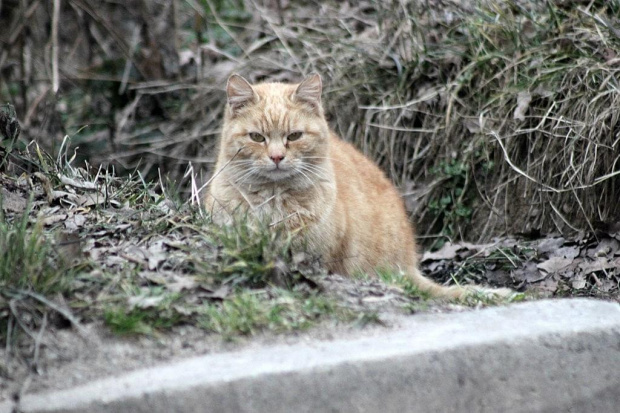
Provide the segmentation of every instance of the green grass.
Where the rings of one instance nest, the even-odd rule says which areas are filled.
[[[329,319],[340,322],[354,321],[355,316],[351,311],[341,307],[333,301],[316,294],[303,294],[286,290],[276,289],[271,292],[271,297],[264,294],[247,291],[237,293],[231,299],[205,306],[200,317],[200,323],[203,328],[230,338],[236,335],[253,335],[266,330],[281,332],[307,329],[324,320]]]
[[[72,275],[68,268],[52,247],[44,232],[42,223],[38,220],[32,227],[29,223],[30,205],[20,217],[18,216],[9,221],[2,211],[0,198],[0,250],[2,254],[0,261],[0,293],[15,292],[21,290],[34,292],[40,294],[51,294],[68,290]]]
[[[245,215],[234,219],[230,225],[223,226],[209,225],[205,226],[206,238],[212,245],[218,245],[217,255],[210,260],[204,260],[195,263],[199,273],[202,277],[215,278],[226,284],[254,287],[261,287],[272,284],[290,286],[294,285],[296,281],[295,274],[291,267],[292,263],[292,253],[291,248],[294,235],[287,233],[283,225],[271,226],[267,221],[251,219]]]
[[[109,308],[103,312],[103,318],[104,321],[111,331],[118,335],[124,336],[133,335],[150,335],[167,330],[182,323],[182,315],[162,306],[154,309],[142,309],[138,308],[130,309],[121,306]]]

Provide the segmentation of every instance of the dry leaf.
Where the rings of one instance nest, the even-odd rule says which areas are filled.
[[[579,264],[579,268],[581,268],[584,275],[590,274],[590,273],[598,271],[609,270],[617,267],[618,264],[614,261],[610,261],[610,260],[604,257],[598,257],[595,261],[587,262],[589,261],[584,261]]]
[[[556,273],[565,268],[573,262],[573,259],[567,258],[557,257],[553,257],[537,265],[537,268],[549,274]]]
[[[43,218],[43,220],[42,221],[44,225],[49,226],[63,221],[67,219],[67,214],[58,214],[50,216]]]
[[[140,278],[142,278],[154,284],[163,285],[167,285],[168,281],[166,277],[163,274],[149,271],[141,271],[139,274]]]
[[[227,285],[223,285],[221,286],[215,290],[211,290],[207,288],[202,287],[206,292],[199,294],[202,296],[207,298],[223,300],[224,299],[229,295],[231,291],[230,287],[226,286]]]
[[[454,244],[447,242],[442,247],[442,248],[437,251],[433,252],[425,252],[423,255],[422,262],[432,260],[447,260],[454,259],[457,255],[458,251],[464,247],[458,244]]]
[[[86,221],[86,217],[83,215],[75,215],[73,216],[68,218],[65,222],[65,228],[69,230],[76,230],[84,225]]]
[[[517,96],[517,106],[514,111],[514,115],[513,116],[515,120],[523,121],[525,118],[525,114],[529,107],[530,101],[531,103],[532,97],[529,92],[520,92]]]
[[[166,283],[166,288],[172,292],[180,292],[184,290],[190,290],[195,289],[197,285],[196,281],[194,277],[174,275],[173,278],[174,281]]]
[[[537,246],[536,248],[539,254],[548,254],[553,253],[565,244],[565,239],[561,237],[559,238],[551,238],[542,240]]]
[[[581,289],[585,288],[586,285],[586,281],[584,276],[583,275],[579,275],[573,279],[571,284],[573,288],[578,290]]]
[[[24,197],[20,196],[15,192],[9,191],[4,188],[0,188],[0,199],[2,199],[2,210],[9,212],[14,212],[21,213],[25,210],[27,205],[27,201]]]
[[[580,248],[576,247],[562,247],[550,253],[550,257],[560,257],[568,259],[574,259],[578,257],[580,253]]]
[[[93,182],[86,181],[82,180],[79,181],[75,179],[73,179],[63,175],[59,175],[60,180],[63,184],[71,186],[78,188],[87,189],[96,189],[97,185]]]
[[[156,307],[166,298],[163,296],[155,296],[151,297],[143,296],[139,296],[137,297],[129,297],[128,302],[129,306],[133,308],[143,308],[141,309]]]

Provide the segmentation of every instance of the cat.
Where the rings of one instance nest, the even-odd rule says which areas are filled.
[[[299,231],[303,234],[307,250],[321,257],[325,266],[332,272],[347,275],[362,272],[371,274],[379,268],[401,271],[413,281],[417,288],[433,297],[462,299],[473,293],[494,294],[505,297],[513,292],[508,289],[489,289],[473,286],[442,286],[423,276],[418,267],[418,257],[413,228],[408,219],[400,194],[380,169],[350,144],[340,139],[328,126],[322,105],[322,79],[314,72],[298,84],[266,83],[252,85],[235,73],[227,81],[227,102],[215,171],[210,183],[204,201],[215,222],[221,224],[228,222],[236,211],[269,218],[275,223],[283,223],[288,231]]]

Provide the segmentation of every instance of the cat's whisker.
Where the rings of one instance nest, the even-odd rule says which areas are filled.
[[[300,169],[295,169],[295,171],[302,175],[315,189],[319,190],[319,188],[317,186],[316,182],[315,182],[307,175]]]
[[[213,180],[217,178],[217,176],[221,173],[234,161],[237,156],[242,150],[246,148],[245,146],[241,146],[237,151],[232,158],[225,163],[219,170],[215,172],[211,178],[199,189],[198,188],[198,193],[200,193],[204,188],[208,187]]]
[[[300,170],[299,172],[305,176],[307,176],[306,173],[310,175],[308,178],[316,188],[317,183],[326,181],[323,178],[312,171],[306,170]]]
[[[240,165],[251,165],[255,163],[255,161],[251,159],[247,159],[245,160],[239,160],[232,162],[231,161],[231,165],[239,166]]]
[[[301,165],[304,167],[324,174],[328,174],[329,171],[326,168],[311,164],[306,163]]]
[[[241,171],[241,173],[240,173],[234,177],[233,178],[235,183],[237,184],[241,184],[254,175],[257,175],[259,171],[258,168],[254,167],[250,167],[249,169]]]
[[[306,156],[302,157],[302,160],[311,159],[323,159],[341,163],[342,164],[344,165],[347,164],[343,161],[332,157],[314,156]]]
[[[327,175],[327,171],[315,170],[311,169],[308,165],[301,165],[300,168],[301,169],[306,172],[315,176],[320,180],[318,181],[325,181],[329,179],[329,176]]]
[[[240,185],[246,183],[249,179],[258,175],[258,171],[254,170],[250,172],[252,173],[247,174],[235,182]]]

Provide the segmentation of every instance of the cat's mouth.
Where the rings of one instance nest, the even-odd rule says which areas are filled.
[[[277,167],[272,168],[267,171],[265,175],[269,177],[278,178],[278,179],[292,175],[293,171],[292,170],[288,168],[284,168],[276,166]]]
[[[263,175],[267,178],[275,181],[287,178],[294,174],[294,169],[274,165],[273,167],[265,171],[264,171]]]

